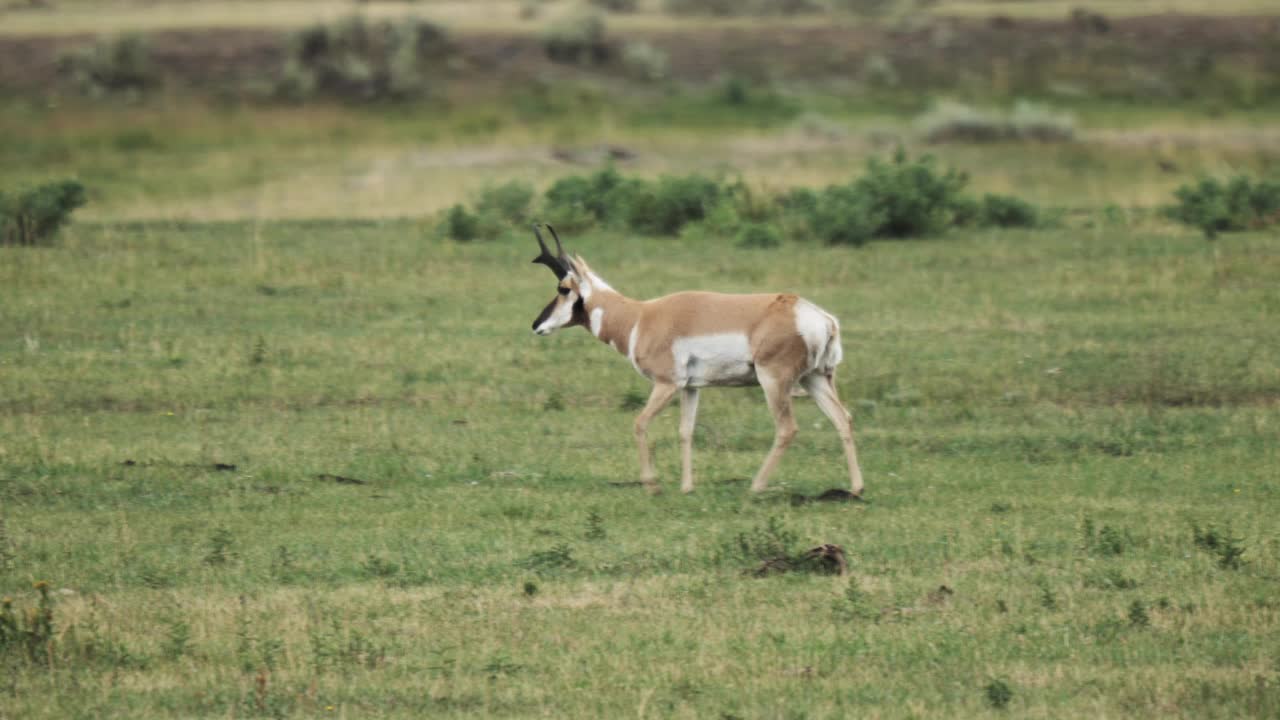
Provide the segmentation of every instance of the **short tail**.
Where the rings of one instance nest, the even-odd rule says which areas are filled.
[[[837,367],[843,360],[843,352],[838,321],[835,317],[827,314],[828,328],[828,333],[825,345],[819,355],[816,369],[825,374],[832,375]]]

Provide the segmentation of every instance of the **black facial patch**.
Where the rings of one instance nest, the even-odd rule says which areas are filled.
[[[589,321],[588,316],[583,299],[579,296],[574,305],[572,319],[569,325],[578,325],[587,326]]]

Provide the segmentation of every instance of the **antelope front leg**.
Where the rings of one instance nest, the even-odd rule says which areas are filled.
[[[682,464],[681,491],[688,494],[694,490],[692,457],[692,440],[695,427],[699,393],[696,388],[685,387],[681,396],[681,419],[679,429],[682,453]]]
[[[656,482],[657,474],[653,464],[651,453],[647,440],[647,428],[650,422],[670,401],[674,396],[677,389],[675,385],[660,383],[654,385],[647,403],[635,420],[634,431],[638,447],[641,472],[641,481],[652,493],[659,490]]]

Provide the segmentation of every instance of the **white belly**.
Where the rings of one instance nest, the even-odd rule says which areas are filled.
[[[714,385],[753,385],[757,383],[754,365],[746,335],[741,332],[698,336],[677,339],[673,345],[675,383],[681,387],[700,387]]]

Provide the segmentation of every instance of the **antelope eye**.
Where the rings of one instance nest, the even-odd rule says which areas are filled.
[[[560,295],[568,295],[570,291],[568,287],[560,286],[557,290]]]

